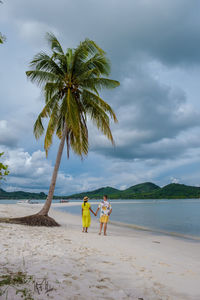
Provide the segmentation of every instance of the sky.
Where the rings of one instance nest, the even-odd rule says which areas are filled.
[[[43,138],[36,142],[33,133],[33,125],[44,104],[44,100],[41,89],[26,79],[25,71],[29,70],[29,63],[35,54],[41,51],[49,51],[45,38],[45,32],[54,32],[65,49],[75,47],[86,38],[94,39],[105,51],[112,64],[111,78],[120,81],[120,87],[110,91],[102,91],[101,96],[113,107],[119,122],[111,125],[116,147],[113,147],[92,124],[88,124],[90,148],[88,156],[83,160],[72,153],[68,161],[65,148],[56,185],[55,195],[65,195],[94,189],[104,186],[110,186],[121,189],[140,183],[150,181],[162,186],[172,182],[200,186],[200,99],[200,1],[176,0],[100,0],[56,0],[5,0],[0,6],[0,30],[7,38],[6,42],[0,46],[0,152],[5,151],[4,162],[9,165],[10,174],[1,187],[8,191],[20,190],[38,192],[47,192],[50,182],[59,142],[55,136],[47,159],[44,154]]]

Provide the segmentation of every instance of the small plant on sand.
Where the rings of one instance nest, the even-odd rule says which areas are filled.
[[[0,296],[6,295],[4,296],[8,297],[8,294],[9,288],[14,288],[16,291],[16,296],[17,294],[21,295],[21,298],[25,300],[34,300],[32,296],[32,292],[30,288],[24,287],[24,285],[26,285],[32,282],[34,282],[33,280],[33,276],[27,275],[26,273],[19,271],[20,272],[12,273],[12,272],[8,274],[0,276]],[[22,285],[23,287],[21,288],[18,287]]]
[[[25,272],[19,271],[17,272],[8,272],[8,274],[4,275],[0,275],[0,300],[3,295],[4,299],[8,299],[8,297],[12,293],[13,296],[13,290],[14,288],[14,293],[24,300],[34,300],[34,294],[38,295],[43,296],[41,295],[49,296],[50,293],[56,289],[50,285],[48,279],[46,278],[36,278],[31,275],[29,275]]]
[[[45,131],[43,124],[43,118],[49,119],[45,135],[44,146],[47,155],[55,132],[60,141],[58,152],[47,198],[43,208],[35,215],[19,218],[11,219],[10,222],[32,225],[54,226],[58,226],[57,222],[48,216],[48,214],[52,201],[58,172],[65,142],[67,149],[67,157],[69,158],[70,148],[76,154],[82,158],[88,154],[88,132],[87,121],[90,120],[114,145],[114,140],[111,132],[110,123],[110,118],[117,122],[117,118],[111,106],[100,97],[99,91],[103,89],[111,89],[119,86],[119,82],[108,78],[110,71],[110,63],[105,53],[94,41],[87,39],[80,43],[78,47],[74,49],[70,48],[65,52],[56,37],[52,34],[48,33],[47,38],[51,51],[50,55],[44,52],[38,53],[33,59],[30,64],[30,70],[26,72],[27,77],[34,83],[41,87],[44,95],[45,104],[34,125],[34,134],[37,139],[42,136]]]

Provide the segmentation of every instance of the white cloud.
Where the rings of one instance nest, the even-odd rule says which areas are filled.
[[[173,177],[169,178],[171,179],[171,183],[177,183],[175,184],[180,183],[180,180],[177,178]]]
[[[8,176],[5,188],[9,190],[19,190],[40,191],[46,191],[47,193],[53,171],[53,166],[51,161],[47,160],[45,156],[45,152],[40,150],[36,151],[31,154],[21,148],[9,149],[1,146],[0,151],[5,153],[4,157],[4,161],[9,167],[10,175]],[[65,174],[63,172],[59,172],[57,180],[57,191],[61,192],[65,190],[65,186],[69,184],[70,185],[73,179],[71,175]]]
[[[11,146],[11,147],[16,146],[18,141],[18,137],[17,137],[15,128],[11,126],[10,125],[7,120],[0,120],[0,145]]]
[[[53,32],[54,34],[58,36],[58,31],[53,27],[48,24],[41,22],[33,20],[32,21],[28,20],[26,21],[18,21],[17,25],[19,33],[19,34],[22,39],[27,41],[33,45],[37,46],[44,46],[44,39],[46,32]]]

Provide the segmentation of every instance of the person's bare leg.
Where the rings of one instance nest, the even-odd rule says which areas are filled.
[[[83,226],[82,232],[85,232],[85,228]]]
[[[100,223],[100,228],[99,235],[101,235],[102,227],[103,227],[103,223]]]
[[[104,223],[104,235],[108,235],[106,233],[107,227],[107,223]]]
[[[88,230],[87,232],[88,228],[87,226],[85,229],[85,233],[88,233]]]

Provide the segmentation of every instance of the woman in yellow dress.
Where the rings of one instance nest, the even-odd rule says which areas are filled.
[[[89,204],[88,202],[89,198],[86,196],[85,198],[84,196],[82,207],[82,228],[83,226],[82,232],[83,232],[87,233],[88,231],[87,232],[89,225],[90,227],[91,221],[90,210],[96,217],[96,215],[92,209],[91,208],[90,202]]]

